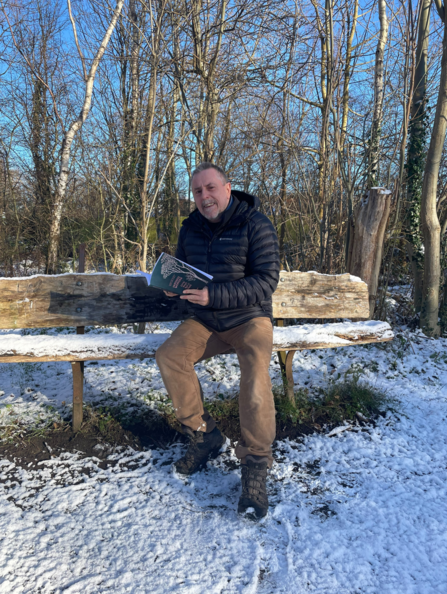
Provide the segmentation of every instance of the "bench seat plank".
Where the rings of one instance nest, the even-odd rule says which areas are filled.
[[[14,334],[0,336],[0,363],[52,361],[79,361],[146,358],[154,356],[157,349],[171,334],[97,334],[49,336],[45,335],[31,336],[22,336]],[[340,347],[358,344],[365,344],[392,340],[393,334],[389,325],[385,322],[367,321],[365,322],[350,322],[326,324],[309,324],[279,328],[274,327],[274,351],[316,349]]]

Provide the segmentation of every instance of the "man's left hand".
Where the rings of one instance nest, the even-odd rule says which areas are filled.
[[[184,290],[179,299],[184,299],[189,301],[189,302],[203,306],[209,305],[209,292],[207,286],[206,288],[200,290],[188,289]]]

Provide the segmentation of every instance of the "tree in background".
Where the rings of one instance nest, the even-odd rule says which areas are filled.
[[[194,166],[206,157],[226,168],[234,185],[260,197],[262,211],[269,216],[277,229],[285,268],[343,273],[347,268],[353,215],[368,185],[385,186],[394,192],[389,225],[386,231],[383,263],[379,276],[378,317],[387,315],[386,286],[412,279],[416,305],[422,298],[423,249],[431,222],[422,233],[419,211],[425,158],[424,138],[429,139],[436,115],[425,107],[439,86],[442,35],[438,19],[429,19],[430,1],[378,0],[268,0],[239,3],[221,0],[209,4],[198,0],[124,0],[106,48],[102,45],[117,4],[78,0],[71,12],[63,0],[0,1],[0,46],[7,68],[0,73],[0,127],[2,214],[0,225],[0,266],[4,274],[19,274],[41,268],[45,256],[55,270],[75,262],[77,245],[85,242],[90,267],[118,272],[151,266],[158,252],[172,250],[182,221],[193,205],[187,182]],[[443,239],[447,222],[447,167],[441,154],[435,207]],[[102,46],[104,50],[96,68],[88,110],[82,111],[94,58]],[[59,185],[65,183],[63,201]]]
[[[425,166],[421,202],[421,220],[424,242],[424,277],[420,324],[425,333],[432,336],[438,336],[440,330],[438,322],[439,300],[439,291],[441,279],[441,264],[440,260],[441,238],[441,228],[437,213],[438,191],[438,183],[441,159],[445,141],[447,125],[447,21],[444,7],[439,0],[437,6],[439,14],[444,24],[443,39],[443,48],[440,78],[436,110]]]

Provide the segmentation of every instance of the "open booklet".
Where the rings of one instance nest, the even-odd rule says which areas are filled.
[[[162,253],[158,259],[151,274],[137,270],[137,273],[142,275],[147,279],[148,285],[174,293],[182,294],[185,289],[203,289],[213,277],[210,275],[166,253]]]

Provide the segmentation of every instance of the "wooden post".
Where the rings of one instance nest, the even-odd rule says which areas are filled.
[[[294,388],[293,369],[292,364],[294,355],[296,351],[288,351],[286,355],[285,366],[285,376],[286,384],[285,389],[286,395],[290,401],[294,404],[295,403],[294,396]]]
[[[294,400],[294,384],[292,368],[293,358],[295,351],[278,351],[277,353],[282,377],[283,381],[285,395],[293,404]],[[284,327],[284,319],[277,319],[276,322],[278,327]]]
[[[138,334],[145,334],[146,324],[146,322],[141,322],[134,326],[134,332]],[[146,267],[145,267],[141,269],[144,271],[146,270]]]
[[[83,418],[83,393],[84,371],[84,362],[72,362],[73,384],[73,410],[72,421],[73,431],[78,431],[81,426]]]
[[[78,431],[82,423],[83,417],[83,392],[84,370],[84,361],[72,363],[73,383],[73,412],[72,419],[73,431]],[[85,244],[80,244],[79,249],[78,273],[85,273]],[[85,326],[78,326],[75,333],[83,335],[85,332]]]
[[[374,312],[378,282],[383,250],[384,236],[391,206],[391,192],[383,188],[372,188],[360,203],[355,218],[355,231],[349,271],[352,275],[360,277],[368,285],[370,318],[372,318]]]
[[[285,370],[286,355],[286,351],[278,351],[278,359],[281,369],[281,371]],[[284,327],[284,320],[282,319],[277,319],[276,322],[277,327]]]
[[[286,397],[288,395],[287,390],[286,365],[286,356],[287,356],[285,351],[277,351],[278,360],[279,364],[285,392]],[[278,318],[276,320],[276,327],[284,327],[284,319]],[[279,279],[283,282],[283,278]],[[283,271],[281,268],[281,272]]]

